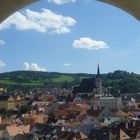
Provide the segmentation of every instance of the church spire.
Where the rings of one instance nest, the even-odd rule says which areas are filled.
[[[102,92],[102,80],[100,74],[100,69],[99,64],[98,62],[97,69],[97,74],[95,80],[95,82],[97,93],[101,94]]]
[[[97,70],[97,76],[95,77],[100,78],[100,70],[99,65],[98,63]]]

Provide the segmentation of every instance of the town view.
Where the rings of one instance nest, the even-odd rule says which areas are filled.
[[[140,140],[140,58],[139,54],[140,50],[140,0],[0,0],[0,140]]]

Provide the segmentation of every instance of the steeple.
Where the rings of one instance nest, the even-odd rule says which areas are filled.
[[[96,91],[97,93],[101,94],[102,92],[102,80],[100,74],[100,69],[99,64],[98,62],[97,69],[97,74],[95,79]]]
[[[97,69],[97,73],[96,78],[100,78],[100,70],[99,65],[98,63]]]

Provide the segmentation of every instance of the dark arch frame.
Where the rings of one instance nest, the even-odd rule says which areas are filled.
[[[34,2],[39,1],[41,0],[0,0],[0,23],[2,22],[9,16],[18,10]],[[104,2],[110,4],[119,8],[125,11],[133,16],[138,20],[140,20],[140,0],[126,0],[128,1],[124,0],[95,0],[97,1]]]
[[[18,10],[34,2],[38,1],[40,0],[0,0],[0,24],[2,22],[9,16]]]

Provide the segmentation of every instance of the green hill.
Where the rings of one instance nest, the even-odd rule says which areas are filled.
[[[92,77],[94,75],[88,74],[69,74],[65,73],[49,72],[44,72],[26,71],[14,71],[16,72],[1,73],[0,76],[0,85],[1,87],[12,88],[21,87],[25,88],[40,87],[59,87],[66,86],[71,87],[76,85],[79,84],[82,78]]]
[[[82,79],[90,78],[94,78],[95,76],[95,74],[84,74],[80,73],[76,74],[72,73],[68,73],[48,72],[44,72],[24,71],[14,71],[16,72],[1,73],[0,76],[0,87],[11,89],[23,88],[24,89],[38,87],[45,87],[50,88],[54,87],[67,88],[71,88],[79,85]],[[103,86],[107,88],[112,92],[110,93],[118,93],[116,94],[122,93],[120,94],[127,93],[136,93],[140,92],[140,75],[132,73],[127,73],[129,72],[117,70],[112,73],[102,74],[101,76],[103,80]]]

